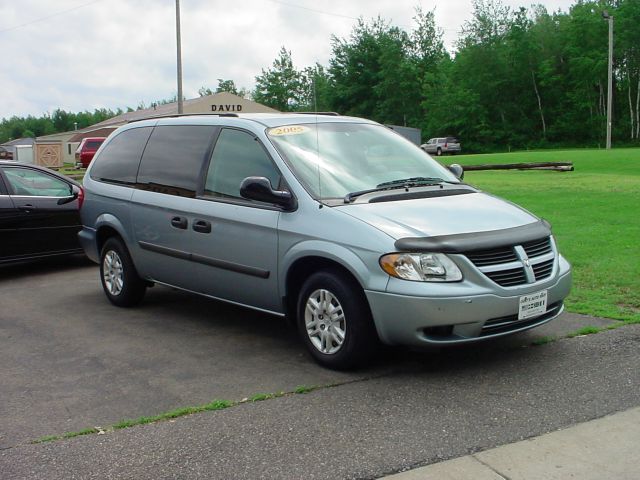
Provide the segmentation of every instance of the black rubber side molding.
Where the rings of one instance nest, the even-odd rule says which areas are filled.
[[[195,262],[218,268],[265,279],[269,278],[270,271],[254,267],[226,261],[178,250],[142,241],[139,241],[138,244],[142,249],[165,255],[172,257]]]

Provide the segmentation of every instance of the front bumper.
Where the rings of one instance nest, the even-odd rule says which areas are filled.
[[[557,276],[556,280],[539,288],[547,290],[547,312],[537,317],[518,321],[517,317],[520,295],[530,292],[519,292],[508,295],[500,295],[493,293],[485,293],[451,297],[440,296],[436,297],[402,295],[395,293],[365,291],[379,336],[383,343],[394,345],[424,346],[468,343],[515,333],[536,327],[552,320],[562,313],[564,299],[568,296],[571,286],[571,271],[567,269]]]

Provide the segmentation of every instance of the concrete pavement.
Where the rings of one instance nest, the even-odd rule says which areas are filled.
[[[590,480],[612,479],[621,480],[636,480],[640,478],[640,455],[637,448],[640,443],[640,411],[639,407],[512,444],[505,445],[474,454],[384,477],[387,480],[530,480],[538,479],[553,480],[571,479]]]
[[[638,463],[638,445],[640,441],[640,407],[638,407],[561,430],[471,455],[384,477],[387,480],[531,480],[543,478],[547,480],[574,478],[582,480],[600,480],[604,479],[633,480],[640,478],[640,467]]]

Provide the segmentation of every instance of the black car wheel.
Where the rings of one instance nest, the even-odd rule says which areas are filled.
[[[137,305],[143,299],[146,289],[146,283],[138,276],[128,251],[122,241],[119,238],[113,237],[106,241],[101,251],[100,270],[102,285],[106,295],[110,302],[119,307],[129,307]]]

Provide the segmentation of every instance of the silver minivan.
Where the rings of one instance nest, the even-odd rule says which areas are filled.
[[[464,183],[461,167],[444,168],[422,150],[388,128],[368,120],[342,116],[290,114],[230,114],[169,117],[139,121],[119,128],[103,144],[85,175],[80,240],[88,256],[100,265],[101,281],[108,300],[125,308],[140,303],[148,285],[162,284],[292,319],[309,351],[320,364],[332,368],[351,368],[369,360],[379,342],[391,345],[438,346],[476,342],[534,328],[559,316],[571,284],[570,265],[559,253],[549,224],[523,209]]]

